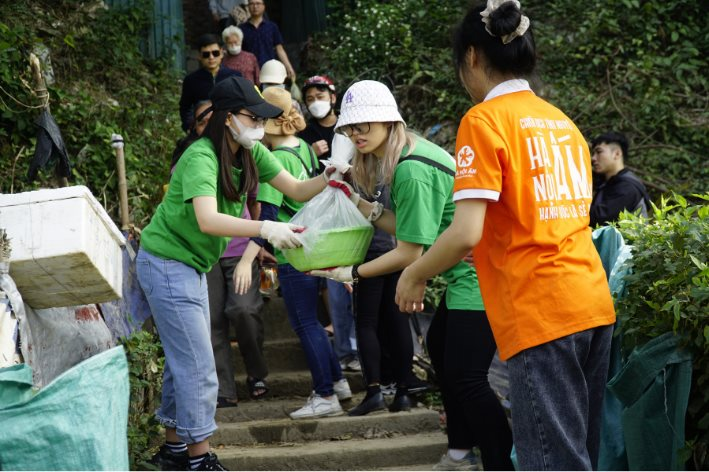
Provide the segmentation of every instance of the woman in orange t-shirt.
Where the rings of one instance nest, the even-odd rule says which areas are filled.
[[[508,361],[514,441],[521,470],[585,470],[597,467],[600,434],[600,414],[607,374],[610,345],[615,314],[605,274],[591,238],[588,213],[591,200],[591,168],[587,143],[573,122],[564,113],[534,94],[524,78],[532,74],[536,63],[535,45],[528,18],[521,13],[519,1],[488,0],[487,4],[471,8],[456,33],[454,48],[460,80],[476,105],[461,119],[456,143],[455,220],[423,257],[403,271],[397,289],[397,301],[402,311],[411,312],[420,309],[426,280],[459,261],[472,247],[482,295],[501,358]]]

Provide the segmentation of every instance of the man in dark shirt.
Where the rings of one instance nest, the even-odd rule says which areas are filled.
[[[650,208],[650,201],[645,187],[641,180],[624,165],[628,157],[628,140],[623,134],[615,132],[607,132],[594,139],[591,145],[593,171],[601,176],[604,180],[597,188],[590,207],[590,226],[603,225],[609,222],[617,220],[619,215],[623,210],[634,211],[639,210],[642,216],[647,216]]]
[[[306,80],[302,89],[305,104],[312,118],[308,122],[307,127],[298,135],[311,146],[321,161],[329,158],[331,154],[331,147],[334,135],[334,128],[337,121],[337,116],[334,109],[336,101],[335,86],[333,82],[329,77],[322,75],[316,75]],[[324,170],[325,165],[321,164],[320,169]]]
[[[198,40],[197,45],[199,52],[200,69],[187,75],[183,81],[181,97],[179,104],[182,129],[187,132],[190,128],[194,119],[194,106],[199,102],[208,99],[214,84],[231,76],[242,76],[239,72],[221,66],[223,52],[218,37],[211,34],[204,34]]]
[[[296,75],[283,46],[283,40],[278,26],[274,23],[264,18],[266,8],[264,0],[248,0],[248,8],[250,16],[249,20],[239,25],[244,35],[242,43],[242,49],[253,54],[257,57],[260,68],[267,61],[273,59],[277,59],[285,65],[288,76],[295,82]]]

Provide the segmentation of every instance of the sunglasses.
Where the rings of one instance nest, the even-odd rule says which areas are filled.
[[[210,57],[210,53],[212,57],[216,58],[221,56],[221,50],[217,49],[219,50],[203,51],[201,53],[201,57],[206,59]]]

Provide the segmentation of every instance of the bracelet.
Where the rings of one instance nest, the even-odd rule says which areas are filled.
[[[352,282],[353,284],[357,284],[359,282],[360,278],[359,271],[358,273],[358,268],[360,264],[356,264],[352,266],[352,274],[351,272],[352,278]]]
[[[377,220],[382,216],[384,208],[383,204],[379,202],[373,202],[373,207],[367,219],[369,222],[373,222]]]

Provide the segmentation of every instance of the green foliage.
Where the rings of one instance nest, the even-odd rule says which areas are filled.
[[[400,108],[405,111],[405,118],[410,127],[421,130],[436,123],[457,122],[464,111],[470,107],[469,99],[458,83],[452,64],[452,55],[448,45],[454,18],[459,18],[467,1],[460,0],[435,3],[435,8],[427,0],[405,0],[394,2],[381,2],[374,0],[359,0],[352,6],[347,1],[335,2],[328,19],[332,27],[313,41],[310,53],[311,73],[330,73],[342,92],[354,81],[368,79],[382,81],[394,89]],[[331,67],[325,71],[320,68],[326,63]],[[452,141],[448,141],[449,147],[452,151]]]
[[[160,402],[164,357],[161,345],[157,337],[147,330],[134,332],[130,337],[121,340],[126,351],[129,365],[130,395],[128,434],[130,470],[145,470],[149,465],[146,461],[151,458],[152,450],[160,441],[161,427],[154,417],[154,412]]]
[[[617,311],[620,319],[624,342],[629,351],[666,332],[674,332],[686,340],[686,347],[693,353],[693,375],[687,419],[687,437],[693,448],[695,466],[699,471],[709,467],[707,448],[709,444],[709,262],[707,258],[709,243],[709,193],[694,196],[706,203],[694,206],[679,194],[662,200],[650,221],[626,212],[617,225],[626,240],[634,246],[630,274],[626,276],[626,295],[617,301]]]
[[[424,302],[426,310],[433,312],[438,306],[447,287],[447,282],[440,273],[427,282],[426,288],[424,294]]]
[[[45,2],[21,0],[0,3],[0,135],[0,155],[12,157],[0,160],[0,192],[24,191],[51,186],[51,169],[44,173],[39,182],[27,183],[25,177],[34,149],[36,130],[33,121],[39,113],[39,102],[32,92],[34,85],[27,65],[29,53],[42,45],[49,49],[56,82],[48,86],[51,111],[61,130],[73,167],[70,184],[87,185],[114,218],[118,221],[118,190],[114,152],[110,146],[111,133],[121,134],[126,142],[125,152],[131,219],[139,228],[147,223],[161,197],[161,188],[168,178],[170,157],[176,139],[181,136],[178,113],[179,83],[165,62],[145,60],[140,51],[142,32],[147,28],[151,1],[137,1],[132,8],[106,9],[100,1]]]
[[[563,109],[589,138],[611,128],[625,132],[632,140],[629,164],[658,189],[667,189],[686,194],[706,191],[709,168],[705,163],[706,150],[709,146],[709,82],[706,73],[709,38],[705,9],[700,2],[685,0],[673,2],[628,0],[624,1],[594,0],[582,3],[571,0],[556,0],[552,2],[535,3],[533,17],[538,20],[536,34],[540,55],[542,80],[549,85],[543,89],[546,96]]]
[[[672,190],[686,195],[705,191],[709,175],[705,157],[709,144],[709,80],[706,75],[709,40],[705,9],[700,1],[682,0],[676,2],[595,0],[586,3],[572,0],[527,0],[521,3],[532,20],[539,57],[538,76],[531,79],[535,90],[567,113],[589,139],[611,128],[623,132],[631,139],[630,165],[649,185],[653,196]],[[313,39],[308,73],[329,72],[337,81],[340,92],[355,80],[370,79],[383,81],[392,87],[409,126],[427,134],[437,122],[444,126],[431,139],[452,152],[454,145],[457,123],[472,103],[457,79],[452,60],[450,37],[453,28],[462,18],[469,1],[430,2],[423,0],[404,0],[392,2],[338,0],[330,2],[329,29]]]

